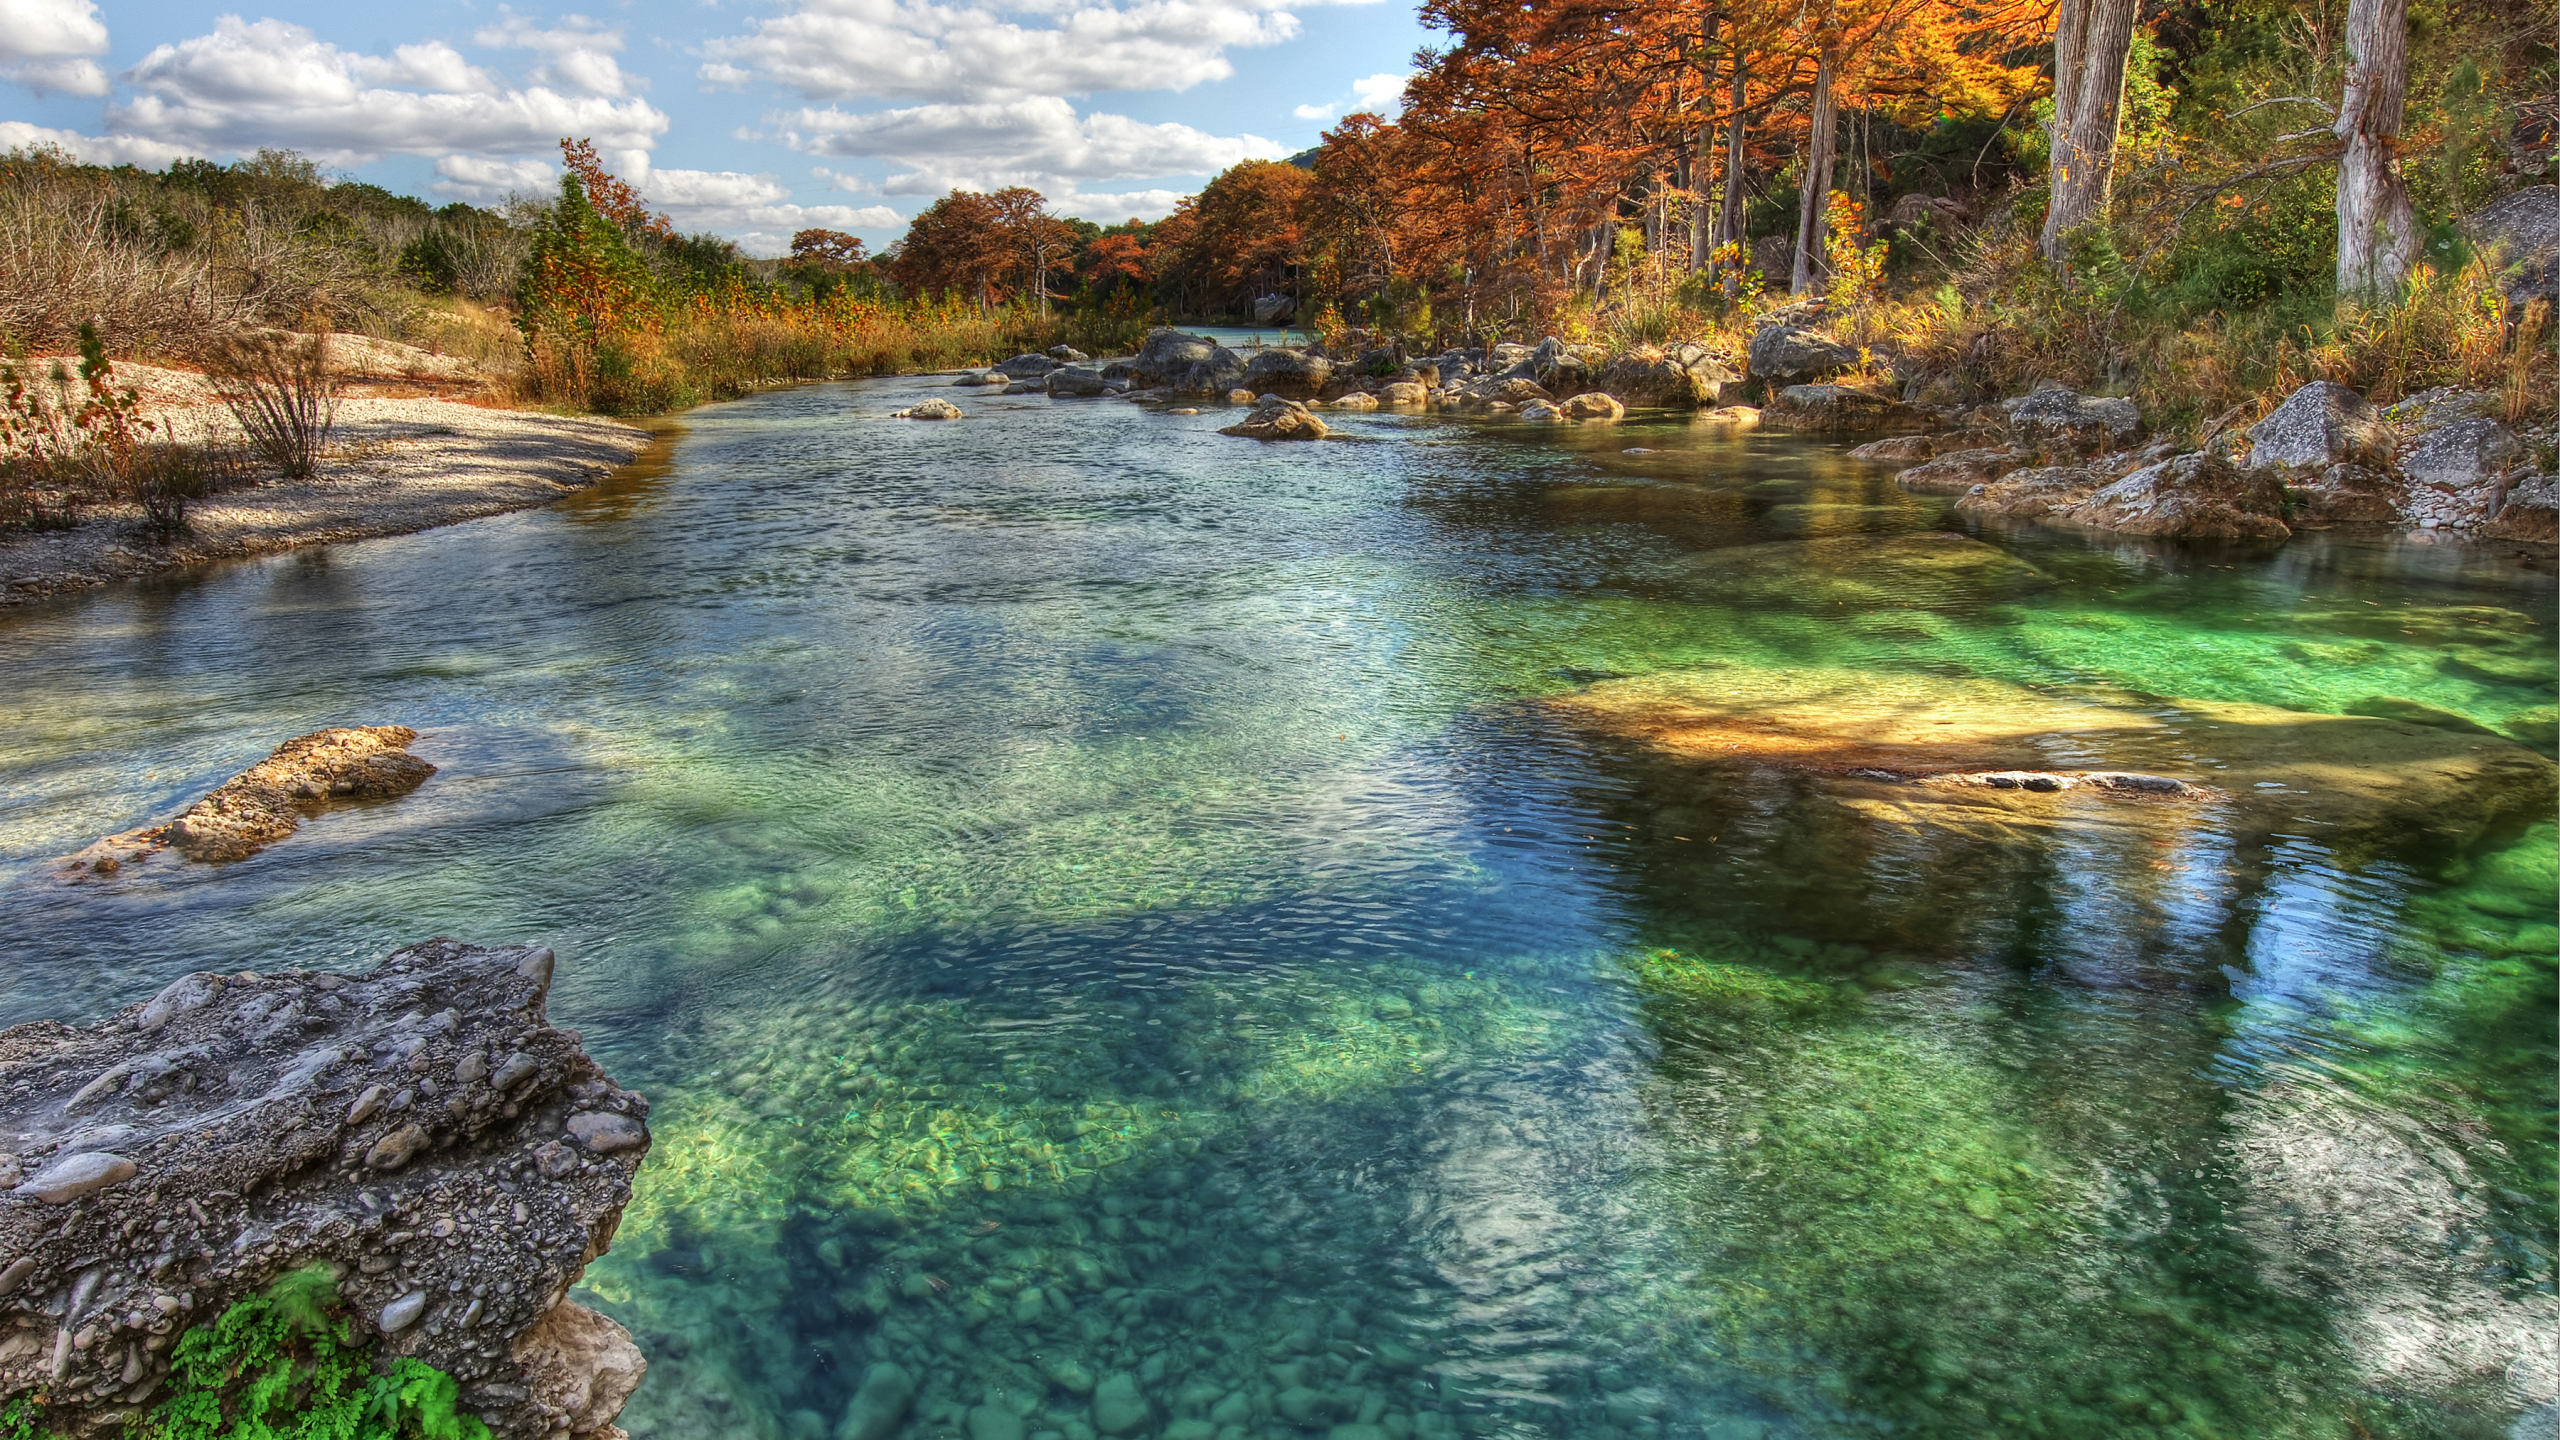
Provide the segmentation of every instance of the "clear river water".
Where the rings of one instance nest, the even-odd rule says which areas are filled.
[[[830,1440],[870,1366],[895,1362],[916,1382],[906,1440],[1738,1440],[1846,1436],[2458,1437],[2554,1434],[2554,831],[2545,799],[2474,824],[2382,826],[2349,845],[2318,826],[2196,824],[2100,843],[2069,827],[1931,840],[1788,770],[1694,764],[1556,702],[1655,674],[1852,677],[1850,689],[1976,685],[2381,714],[2553,750],[2555,610],[2551,570],[2464,547],[2306,535],[2281,548],[2166,545],[2046,531],[1976,531],[1828,441],[1719,431],[1678,418],[1553,430],[1389,414],[1335,417],[1335,443],[1264,446],[1215,435],[1224,413],[975,395],[959,424],[890,421],[930,380],[780,390],[697,411],[638,467],[548,509],[102,590],[0,615],[0,1023],[98,1017],[193,969],[358,968],[426,936],[551,942],[563,959],[551,1014],[654,1105],[655,1146],[617,1243],[580,1292],[632,1328],[654,1368],[623,1420],[637,1440]],[[333,811],[254,859],[59,888],[48,861],[177,807],[306,729],[409,724],[440,773],[404,800]],[[1996,569],[1878,571],[1877,547],[1954,530]]]

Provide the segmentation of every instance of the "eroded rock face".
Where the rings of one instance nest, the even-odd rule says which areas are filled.
[[[314,732],[287,741],[265,759],[196,802],[175,821],[122,833],[91,845],[72,858],[66,874],[73,878],[112,874],[163,849],[175,849],[193,861],[240,860],[292,834],[306,818],[337,802],[391,799],[409,793],[436,771],[433,765],[405,752],[417,732],[402,726],[338,728]]]
[[[2272,467],[2318,471],[2340,462],[2387,468],[2395,457],[2396,439],[2389,426],[2359,394],[2335,383],[2320,381],[2305,385],[2247,433],[2254,444],[2247,464],[2253,469]]]
[[[456,1377],[466,1407],[508,1438],[619,1435],[609,1425],[644,1368],[626,1333],[563,1299],[585,1266],[608,1248],[648,1143],[646,1100],[617,1086],[584,1055],[579,1038],[544,1021],[552,952],[438,940],[396,952],[369,974],[190,975],[92,1028],[43,1021],[0,1032],[0,1398],[48,1390],[47,1424],[75,1435],[105,1432],[155,1396],[177,1336],[291,1270],[324,1263],[383,1356],[414,1355]]]

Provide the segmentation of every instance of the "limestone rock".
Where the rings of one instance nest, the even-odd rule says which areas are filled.
[[[1958,512],[1988,518],[2047,519],[2084,501],[2110,481],[2104,473],[2088,466],[2051,466],[2020,469],[1975,488],[1956,502]]]
[[[1382,387],[1377,393],[1376,398],[1380,403],[1388,405],[1420,405],[1426,403],[1429,389],[1419,381],[1398,381]]]
[[[2477,210],[2463,222],[2463,230],[2476,246],[2488,253],[2510,306],[2520,306],[2533,298],[2560,304],[2560,186],[2544,185],[2520,190]]]
[[[965,413],[955,403],[937,397],[927,399],[907,408],[893,412],[890,418],[900,418],[926,420],[954,420],[963,418]],[[1020,386],[1008,385],[1006,393],[1014,393]]]
[[[2343,525],[2388,524],[2400,519],[2406,496],[2405,486],[2387,473],[2351,463],[2330,466],[2314,483],[2287,490],[2295,510],[2290,523],[2297,529],[2318,529]]]
[[[1814,331],[1773,318],[1759,325],[1748,348],[1748,369],[1753,376],[1776,382],[1826,376],[1857,364],[1860,352]]]
[[[1923,494],[1964,494],[2022,466],[2026,459],[2008,448],[1984,448],[1944,453],[1925,463],[1903,470],[1895,478],[1896,485],[1905,490]]]
[[[2560,541],[2560,488],[2550,479],[2534,475],[2509,489],[2495,515],[2477,532],[2484,538],[2526,542],[2548,547]]]
[[[1105,378],[1100,371],[1082,366],[1070,365],[1049,372],[1045,381],[1048,394],[1056,398],[1090,398],[1104,395],[1108,387]]]
[[[1882,463],[1919,464],[1956,452],[1981,449],[2006,450],[2006,437],[2001,432],[1980,429],[1954,431],[1918,432],[1891,436],[1863,444],[1848,452],[1848,458]]]
[[[0,1307],[0,1400],[47,1389],[46,1426],[74,1436],[100,1434],[162,1381],[175,1337],[289,1271],[320,1263],[337,1268],[341,1295],[385,1356],[414,1355],[456,1377],[464,1406],[508,1440],[603,1435],[643,1368],[627,1334],[599,1315],[561,1313],[561,1298],[611,1241],[647,1146],[647,1101],[618,1087],[542,1014],[553,961],[547,948],[474,946],[440,939],[399,951],[360,977],[303,972],[182,977],[153,998],[86,1029],[48,1021],[0,1031],[0,1151],[33,1168],[35,1178],[0,1196],[0,1246],[9,1298]],[[464,1077],[470,1056],[520,1058],[512,1084]],[[48,1200],[48,1176],[74,1170],[97,1184]],[[608,1151],[570,1138],[576,1116],[590,1130],[630,1141]],[[396,1135],[399,1165],[366,1165]],[[398,1093],[369,1111],[350,1102],[384,1088]]]
[[[2497,397],[2489,392],[2447,386],[2412,394],[2380,410],[2380,417],[2407,435],[2421,434],[2458,420],[2488,417],[2497,404]]]
[[[2181,538],[2286,538],[2292,533],[2282,517],[2284,492],[2274,475],[2261,470],[2237,471],[2211,453],[2198,452],[2140,469],[2100,490],[2058,515],[2074,523],[2128,534]]]
[[[1284,294],[1266,294],[1254,297],[1253,304],[1254,323],[1258,325],[1283,325],[1293,318],[1297,308],[1295,298]]]
[[[1180,395],[1218,395],[1242,383],[1246,366],[1241,358],[1214,340],[1163,326],[1150,331],[1137,356],[1132,359],[1130,377],[1133,387],[1165,387]]]
[[[998,372],[1015,379],[1038,379],[1059,366],[1061,362],[1046,355],[1031,353],[1025,353],[1011,358],[994,367]]]
[[[2385,468],[2394,460],[2397,442],[2389,427],[2360,395],[2335,383],[2320,381],[2303,386],[2247,433],[2253,444],[2247,466],[2253,469],[2273,467],[2317,471],[2342,462]]]
[[[1243,385],[1259,394],[1272,393],[1299,399],[1311,398],[1319,393],[1333,374],[1333,364],[1324,357],[1296,349],[1268,348],[1255,353],[1243,371]]]
[[[1375,396],[1365,392],[1355,391],[1344,395],[1332,403],[1333,408],[1355,412],[1374,411],[1379,408],[1379,400]]]
[[[1567,398],[1558,408],[1564,419],[1614,421],[1623,419],[1626,409],[1614,396],[1600,392],[1587,392]]]
[[[1867,431],[1900,428],[1932,428],[1939,423],[1936,417],[1905,405],[1891,396],[1840,384],[1815,383],[1787,386],[1761,411],[1761,423],[1772,428],[1818,432]]]
[[[69,858],[63,878],[77,880],[109,875],[169,847],[196,861],[229,861],[244,858],[296,832],[305,817],[322,812],[334,803],[381,800],[404,796],[436,772],[434,766],[405,752],[417,733],[402,725],[330,729],[299,736],[278,747],[270,756],[197,801],[175,821],[112,835]]]
[[[2464,489],[2495,482],[2526,455],[2524,445],[2513,432],[2496,420],[2478,417],[2453,420],[2423,432],[2399,455],[2399,468],[2408,481]]]
[[[1721,426],[1749,427],[1758,425],[1761,413],[1758,408],[1741,405],[1719,407],[1702,413],[1697,418],[1699,422]]]
[[[1010,384],[1011,378],[998,369],[974,369],[961,371],[953,383],[955,387],[973,387],[994,384]]]
[[[1090,359],[1088,355],[1068,345],[1062,344],[1051,347],[1046,353],[1047,357],[1062,364],[1080,364]]]
[[[2062,388],[2046,388],[2003,403],[2002,408],[2012,434],[2023,444],[2089,454],[2122,448],[2140,436],[2142,427],[2138,409],[2130,399],[2090,397]]]
[[[1559,407],[1545,402],[1533,402],[1522,407],[1518,413],[1518,418],[1527,424],[1566,424],[1567,418]]]
[[[1329,433],[1325,424],[1304,406],[1293,401],[1275,398],[1258,406],[1245,420],[1219,430],[1219,434],[1270,441],[1283,440],[1322,440]]]
[[[1605,389],[1629,403],[1680,409],[1711,408],[1722,400],[1725,387],[1738,383],[1739,378],[1702,347],[1687,344],[1670,351],[1647,345],[1625,353],[1611,362],[1604,371]]]

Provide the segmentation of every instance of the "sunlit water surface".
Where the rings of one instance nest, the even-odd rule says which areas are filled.
[[[2493,1436],[2549,1424],[2552,1363],[2553,829],[2506,823],[2464,849],[2193,834],[2146,863],[2064,843],[1885,858],[1820,794],[1698,773],[1577,731],[1536,701],[1611,677],[1723,663],[1977,677],[2340,712],[2387,699],[2552,749],[2554,609],[2549,573],[2460,548],[2303,538],[2281,549],[2182,549],[2036,532],[1983,535],[2050,579],[2026,594],[1877,593],[1845,538],[1944,531],[1951,515],[1824,443],[1657,421],[1544,434],[1384,415],[1339,418],[1339,444],[1263,447],[1214,435],[1226,415],[974,396],[962,424],[889,422],[928,381],[800,388],[699,411],[651,464],[547,510],[108,590],[0,616],[0,1021],[95,1017],[195,968],[357,967],[430,934],[554,943],[564,960],[552,1013],[658,1107],[638,1200],[582,1293],[635,1331],[654,1368],[624,1420],[638,1440],[831,1436],[867,1366],[893,1360],[919,1381],[909,1440],[1407,1440],[1413,1436]],[[304,729],[400,722],[441,772],[406,800],[331,813],[252,861],[59,889],[45,861],[174,808]],[[1644,984],[1646,955],[1709,956],[1733,1003],[1703,1007]],[[1716,551],[1795,540],[1781,584],[1735,589]]]

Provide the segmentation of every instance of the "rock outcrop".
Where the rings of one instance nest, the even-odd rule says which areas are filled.
[[[2296,529],[2330,528],[2341,525],[2374,525],[2394,523],[2401,518],[2407,496],[2406,487],[2387,473],[2356,464],[2334,464],[2309,484],[2288,488],[2287,494],[2293,505],[2292,523]]]
[[[0,1399],[47,1391],[46,1426],[77,1436],[105,1434],[154,1398],[178,1336],[289,1271],[325,1264],[382,1356],[414,1356],[456,1377],[464,1406],[504,1438],[620,1436],[610,1423],[646,1367],[621,1327],[564,1299],[586,1265],[608,1248],[650,1139],[645,1099],[618,1087],[543,1012],[554,960],[544,947],[480,947],[440,939],[394,953],[367,975],[193,973],[91,1028],[44,1021],[0,1032]]]
[[[2088,466],[2044,466],[2016,470],[1973,488],[1956,502],[1958,512],[1985,518],[2046,520],[2061,517],[2109,483],[2110,476]]]
[[[1761,412],[1762,423],[1770,427],[1813,432],[1841,432],[1932,428],[1941,423],[1937,417],[1904,404],[1892,396],[1841,384],[1817,383],[1782,387]]]
[[[1219,395],[1243,383],[1246,363],[1232,351],[1211,339],[1160,326],[1150,331],[1138,355],[1131,362],[1130,378],[1133,388],[1166,388],[1179,395]]]
[[[2412,483],[2437,485],[2452,489],[2467,489],[2499,481],[2526,456],[2525,446],[2512,431],[2494,419],[2477,417],[2457,419],[2424,431],[2399,454],[2399,469]]]
[[[2264,471],[2238,472],[2213,454],[2198,451],[2136,470],[2057,515],[2068,522],[2127,534],[2176,538],[2288,538],[2292,532],[2283,517],[2284,491],[2279,481]]]
[[[2006,447],[1956,450],[1903,470],[1894,478],[1900,488],[1920,494],[1964,494],[2023,466],[2023,458]]]
[[[2253,444],[2247,464],[2253,469],[2275,468],[2299,471],[2320,471],[2340,462],[2387,468],[2395,459],[2396,439],[2390,428],[2360,394],[2335,383],[2320,381],[2302,386],[2275,411],[2247,432]]]
[[[1245,420],[1221,429],[1219,434],[1268,441],[1293,440],[1322,440],[1329,433],[1325,424],[1302,404],[1275,396],[1265,398]]]
[[[173,822],[132,830],[97,842],[72,857],[66,878],[111,875],[162,850],[172,848],[193,861],[238,861],[293,834],[305,818],[338,803],[386,800],[407,794],[436,772],[433,765],[405,752],[417,732],[401,725],[325,729],[288,740],[263,761],[204,796]]]
[[[1671,408],[1710,408],[1722,402],[1726,386],[1737,384],[1739,378],[1702,346],[1684,345],[1668,351],[1647,345],[1625,353],[1613,360],[1604,371],[1605,389],[1630,404]]]

